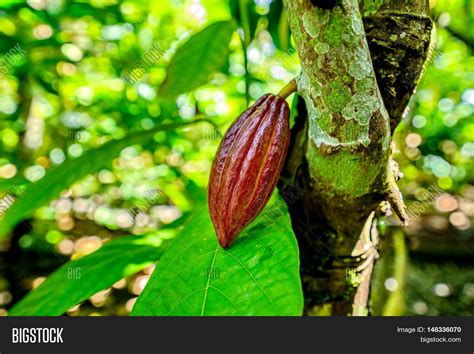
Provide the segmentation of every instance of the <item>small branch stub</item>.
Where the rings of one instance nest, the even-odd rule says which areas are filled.
[[[287,83],[277,95],[285,99],[293,93],[297,91],[297,84],[296,79],[292,79],[288,84]]]

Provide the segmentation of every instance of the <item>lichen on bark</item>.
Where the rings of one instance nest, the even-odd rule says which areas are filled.
[[[326,199],[334,199],[334,194],[340,194],[342,198],[352,199],[376,189],[383,188],[385,169],[380,167],[387,164],[390,137],[389,118],[377,85],[357,0],[343,0],[340,5],[329,9],[321,8],[309,1],[299,1],[285,1],[288,11],[296,15],[289,18],[290,23],[302,63],[302,73],[298,81],[299,92],[305,101],[308,112],[308,144],[306,154],[310,174],[312,178],[328,185]]]
[[[309,120],[309,136],[318,148],[322,146],[357,148],[359,145],[368,146],[372,140],[369,134],[369,124],[374,112],[379,111],[382,115],[386,115],[376,83],[364,30],[357,3],[353,1],[346,1],[343,7],[337,6],[330,10],[314,6],[309,2],[292,2],[289,6],[302,11],[302,17],[290,19],[291,26],[299,33],[294,33],[298,41],[310,44],[304,48],[297,43],[302,60],[303,72],[298,81],[299,90],[306,102],[310,117],[314,118]],[[383,136],[386,149],[388,146],[389,133],[383,127],[377,127]]]

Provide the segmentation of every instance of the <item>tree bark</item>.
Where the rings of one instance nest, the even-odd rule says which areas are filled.
[[[301,272],[305,297],[305,314],[355,315],[366,314],[371,274],[377,254],[376,245],[375,213],[383,201],[389,199],[404,222],[404,207],[395,183],[398,173],[395,166],[390,160],[390,147],[391,133],[398,122],[419,77],[427,54],[431,30],[426,0],[410,1],[388,1],[367,0],[359,5],[356,0],[329,1],[301,0],[283,0],[302,66],[302,73],[298,80],[298,93],[304,100],[298,101],[298,113],[292,133],[292,140],[286,166],[279,189],[288,202],[294,229],[300,245]],[[404,71],[407,66],[412,70],[409,74]],[[408,28],[409,22],[414,29]]]

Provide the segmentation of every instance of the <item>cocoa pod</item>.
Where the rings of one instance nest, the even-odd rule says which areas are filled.
[[[220,245],[225,248],[230,246],[239,233],[262,211],[269,199],[276,185],[286,157],[290,138],[289,117],[290,111],[287,103],[284,98],[272,94],[268,94],[263,96],[237,118],[223,137],[211,169],[208,194],[208,201],[210,214]]]

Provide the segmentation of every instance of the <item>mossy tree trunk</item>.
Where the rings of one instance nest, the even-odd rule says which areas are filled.
[[[356,0],[331,1],[327,0],[283,0],[302,66],[302,72],[298,80],[298,93],[301,97],[290,151],[280,187],[283,196],[296,195],[289,204],[293,225],[300,244],[303,282],[307,314],[356,315],[366,314],[371,274],[377,254],[377,231],[374,225],[376,215],[387,208],[385,201],[389,202],[404,224],[407,218],[396,182],[398,172],[390,157],[391,134],[399,121],[420,76],[429,47],[431,28],[427,0],[410,1],[368,0],[360,3]]]

